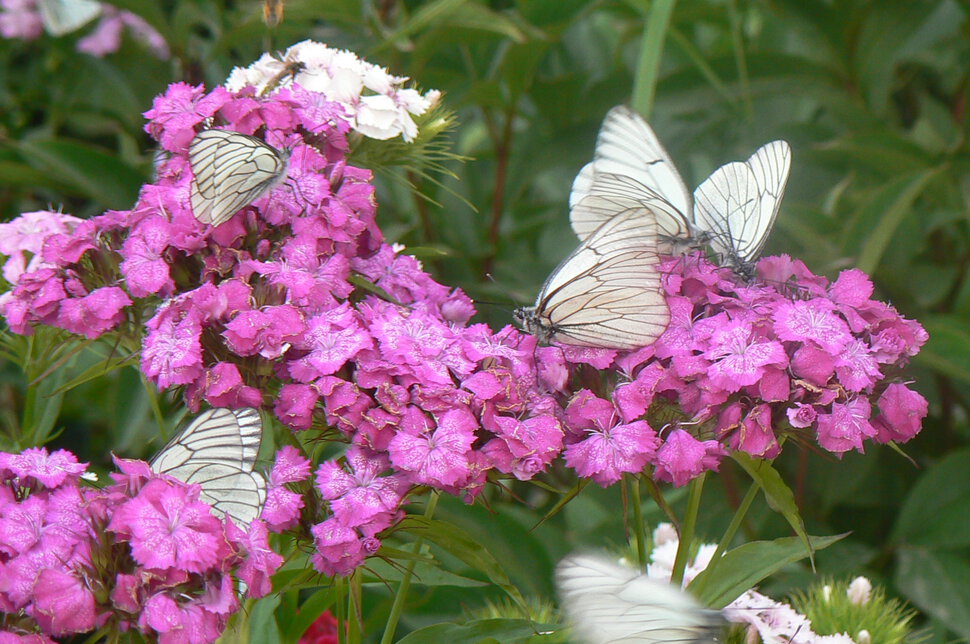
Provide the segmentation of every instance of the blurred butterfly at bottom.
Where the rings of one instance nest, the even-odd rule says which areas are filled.
[[[662,292],[655,220],[650,210],[630,200],[594,195],[583,199],[584,207],[611,212],[611,216],[581,243],[550,275],[542,286],[534,306],[515,309],[514,318],[528,331],[544,342],[556,341],[567,345],[621,349],[634,349],[652,344],[666,329],[671,314]]]
[[[657,644],[675,642],[695,644],[714,644],[725,622],[718,611],[704,608],[687,592],[661,580],[648,577],[637,570],[618,564],[601,555],[583,554],[566,557],[557,565],[556,578],[563,611],[573,627],[575,639],[583,644],[619,644],[624,643]]]
[[[289,154],[276,149],[258,138],[227,130],[210,129],[197,133],[189,145],[189,160],[193,174],[190,197],[193,214],[202,223],[218,226],[227,221],[241,209],[256,200],[286,178]]]
[[[211,409],[202,413],[168,443],[150,462],[151,469],[156,473],[169,475],[184,482],[201,486],[201,499],[212,506],[220,516],[227,514],[242,527],[248,526],[261,512],[266,496],[266,481],[261,473],[253,471],[262,436],[262,422],[258,411],[250,408],[234,409]]]

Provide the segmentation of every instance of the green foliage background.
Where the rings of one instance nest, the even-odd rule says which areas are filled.
[[[812,534],[853,533],[818,556],[817,567],[824,574],[867,574],[922,610],[931,641],[970,639],[970,287],[970,149],[967,142],[970,57],[970,2],[963,0],[866,1],[862,0],[523,0],[288,0],[283,24],[271,31],[261,21],[262,2],[117,0],[114,4],[140,14],[166,37],[174,58],[160,62],[134,41],[101,60],[74,52],[76,36],[0,42],[0,207],[5,218],[54,205],[80,217],[129,206],[150,173],[152,150],[140,115],[171,81],[221,83],[234,65],[247,65],[261,54],[310,38],[353,50],[426,88],[442,89],[448,106],[459,112],[452,150],[469,158],[433,181],[404,167],[381,174],[379,221],[390,239],[407,244],[443,283],[460,286],[480,302],[482,317],[497,328],[509,322],[511,307],[531,300],[543,278],[576,242],[567,224],[566,199],[573,176],[591,156],[598,123],[612,105],[633,100],[644,109],[692,187],[723,162],[745,158],[763,142],[784,137],[793,147],[792,176],[767,253],[789,253],[830,277],[854,265],[872,274],[879,296],[926,326],[931,339],[911,367],[916,388],[931,401],[922,435],[904,447],[907,458],[885,447],[839,459],[790,446],[779,462]],[[0,377],[0,448],[19,449],[51,440],[108,470],[108,452],[143,457],[161,445],[146,394],[134,369],[120,370],[62,393],[58,388],[98,361],[94,355],[66,356],[38,388],[25,386],[58,357],[57,336],[11,341]],[[624,542],[618,492],[587,489],[550,523],[534,527],[555,498],[535,487],[522,500],[495,493],[487,509],[443,500],[436,515],[464,527],[491,552],[523,594],[551,596],[552,565],[578,544],[601,545]],[[452,579],[430,570],[416,584],[399,633],[454,616],[496,594],[482,589],[480,572]],[[700,533],[716,539],[747,485],[741,469],[727,462],[706,493]],[[789,535],[784,521],[762,506],[750,514],[743,533],[747,540]],[[365,625],[380,629],[394,593],[375,582]],[[775,593],[806,582],[812,571],[791,566],[767,588]],[[266,625],[263,642],[293,637]],[[258,626],[276,604],[266,604],[250,615]]]

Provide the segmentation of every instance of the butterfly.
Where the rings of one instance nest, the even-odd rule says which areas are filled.
[[[156,473],[169,475],[184,482],[201,486],[201,499],[212,506],[220,516],[227,514],[241,526],[248,526],[261,512],[266,496],[266,481],[262,474],[254,470],[263,430],[259,411],[249,408],[235,410],[223,409],[211,409],[202,413],[168,443],[150,462],[151,469]]]
[[[37,4],[45,30],[52,35],[60,36],[78,29],[100,15],[102,8],[101,3],[94,0],[38,0]]]
[[[586,197],[594,195],[628,199],[640,203],[655,214],[662,254],[675,254],[709,245],[720,263],[731,267],[743,275],[751,272],[751,264],[760,253],[773,226],[789,175],[791,156],[790,146],[784,141],[774,141],[761,147],[747,161],[729,163],[719,168],[691,195],[669,155],[648,123],[635,112],[619,105],[608,112],[597,138],[594,161],[584,166],[574,181],[570,196],[570,220],[575,233],[582,239],[596,229],[607,214],[584,207]]]
[[[724,621],[719,611],[704,608],[687,592],[661,580],[649,577],[634,569],[615,563],[604,556],[589,554],[574,554],[560,561],[556,570],[556,581],[563,611],[572,625],[577,641],[587,644],[613,644],[624,643],[657,644],[675,642],[698,644],[714,643]]]
[[[521,326],[545,343],[556,341],[569,345],[623,349],[632,349],[650,345],[664,331],[671,315],[661,291],[661,276],[658,269],[657,232],[653,217],[642,205],[627,199],[591,195],[583,199],[584,207],[610,214],[550,275],[542,286],[534,306],[518,308],[513,315]]]
[[[288,154],[280,151],[258,138],[227,130],[208,129],[198,133],[189,144],[189,161],[194,175],[191,184],[191,203],[194,216],[202,223],[218,226],[227,221],[238,211],[264,194],[287,177]]]

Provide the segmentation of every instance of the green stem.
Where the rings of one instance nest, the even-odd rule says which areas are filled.
[[[713,570],[717,567],[720,558],[724,552],[733,540],[743,521],[747,513],[755,499],[760,488],[757,484],[752,483],[750,487],[735,513],[730,524],[721,539],[706,569],[706,574],[713,574]]]
[[[645,536],[647,531],[642,511],[642,504],[639,483],[639,478],[631,475],[624,475],[628,480],[631,493],[634,517],[633,534],[636,543],[638,564],[641,569],[645,568],[647,563],[646,546],[646,540]]]
[[[671,583],[679,587],[682,583],[691,545],[694,539],[694,533],[699,510],[703,487],[707,475],[706,471],[691,482],[687,510],[683,523],[671,578]]]
[[[337,575],[333,580],[337,594],[337,598],[334,604],[337,610],[337,615],[336,615],[338,627],[338,644],[347,644],[347,629],[345,625],[348,623],[347,606],[347,602],[343,601],[347,593],[346,582],[346,578]]]
[[[735,52],[735,61],[737,69],[739,84],[744,106],[749,117],[752,112],[751,99],[748,72],[742,30],[742,20],[735,0],[730,0],[728,7],[732,38]]]
[[[390,612],[385,630],[381,640],[381,644],[391,644],[396,628],[401,616],[415,566],[417,562],[417,556],[424,544],[424,540],[420,538],[415,541],[411,550],[414,556],[407,566]],[[429,519],[433,516],[440,494],[435,491],[430,494],[424,517]]]
[[[645,1],[646,24],[635,74],[631,104],[634,110],[645,118],[649,118],[656,90],[662,53],[676,0],[653,0],[647,10]]]
[[[348,642],[352,644],[359,644],[362,639],[361,616],[362,616],[361,605],[362,580],[360,571],[356,570],[349,579],[348,606]]]

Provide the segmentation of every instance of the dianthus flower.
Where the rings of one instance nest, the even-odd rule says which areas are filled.
[[[239,610],[233,574],[247,583],[249,597],[259,597],[270,592],[269,578],[282,563],[282,558],[268,547],[266,525],[258,519],[245,531],[228,519],[217,519],[199,498],[199,487],[153,473],[144,462],[115,460],[121,472],[112,475],[116,482],[101,489],[80,485],[86,466],[65,450],[49,454],[45,448],[33,448],[19,455],[0,453],[0,612],[15,617],[22,630],[33,624],[35,632],[18,633],[26,641],[47,642],[46,636],[62,637],[91,631],[111,621],[122,630],[132,628],[161,641],[185,641],[181,633],[192,632],[194,642],[213,642],[221,635],[231,614]]]
[[[162,146],[154,183],[144,186],[132,210],[112,211],[46,236],[39,243],[43,262],[19,275],[11,291],[0,297],[0,310],[15,333],[30,333],[35,325],[57,326],[92,339],[112,331],[141,341],[140,363],[144,375],[160,389],[182,386],[187,406],[262,407],[293,430],[327,429],[326,437],[350,444],[346,453],[316,467],[316,484],[324,503],[303,504],[287,475],[276,476],[267,495],[265,518],[274,532],[311,524],[317,570],[346,575],[380,546],[380,534],[403,516],[401,506],[415,487],[431,487],[472,502],[492,475],[528,480],[548,470],[560,455],[577,474],[605,486],[641,471],[679,486],[717,466],[732,449],[760,458],[775,458],[788,437],[811,441],[834,453],[864,449],[866,440],[904,442],[917,434],[928,405],[902,378],[902,369],[927,339],[922,326],[872,298],[872,283],[860,270],[845,271],[831,284],[788,257],[764,258],[750,285],[699,257],[667,259],[661,267],[672,322],[655,344],[635,351],[574,347],[537,347],[537,339],[508,326],[498,331],[470,322],[475,306],[464,293],[436,282],[415,258],[384,242],[377,220],[372,174],[353,165],[346,136],[352,127],[371,137],[414,136],[413,119],[429,109],[403,81],[351,55],[308,41],[235,74],[228,86],[209,91],[177,82],[154,101],[145,130]],[[290,155],[286,180],[217,227],[202,225],[191,213],[188,143],[206,126],[255,135]],[[123,534],[138,555],[160,566],[180,557],[185,544],[176,533],[156,551],[150,523],[167,520],[159,486],[153,486],[135,509],[147,525]],[[181,625],[192,614],[159,599],[152,603],[151,620]],[[185,561],[204,568],[220,550],[187,554]],[[165,498],[165,502],[194,513],[192,497]],[[381,121],[377,96],[397,102]],[[9,250],[37,253],[38,239]],[[205,522],[182,527],[207,535]]]

